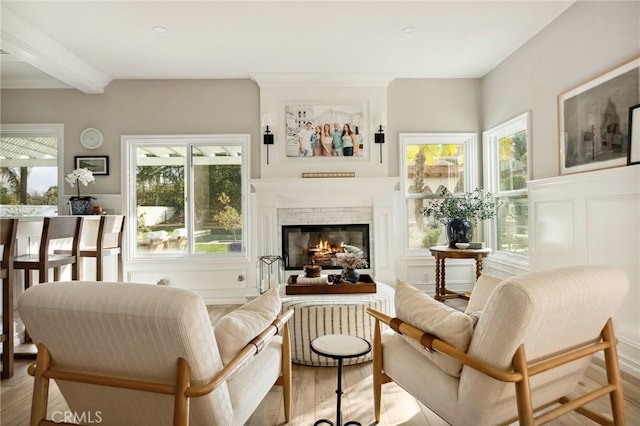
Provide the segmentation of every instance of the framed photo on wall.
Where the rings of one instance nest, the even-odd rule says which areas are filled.
[[[620,166],[625,165],[630,151],[630,121],[628,112],[630,107],[640,103],[640,57],[636,57],[611,69],[576,87],[558,95],[558,110],[560,175]]]
[[[108,156],[75,156],[74,159],[75,164],[75,168],[86,168],[91,171],[95,175],[109,175],[109,165]]]
[[[640,164],[640,103],[629,108],[629,147],[627,163],[628,165],[635,164]]]
[[[353,104],[347,103],[332,103],[326,104],[304,103],[295,103],[287,104],[284,111],[286,135],[286,157],[313,158],[331,158],[336,159],[337,157],[356,158],[366,157],[369,149],[368,138],[368,113],[363,103],[354,102]]]

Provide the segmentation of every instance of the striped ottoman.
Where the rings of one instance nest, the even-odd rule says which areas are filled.
[[[391,316],[395,316],[394,303],[394,290],[388,285],[381,283],[377,283],[377,293],[349,294],[283,295],[282,296],[282,306],[283,312],[289,309],[294,309],[294,317],[289,321],[291,342],[292,362],[299,364],[318,366],[337,366],[337,360],[319,356],[311,351],[310,342],[317,337],[330,334],[343,334],[361,337],[372,343],[374,324],[373,318],[367,314],[366,309],[370,307]],[[344,360],[344,365],[358,364],[372,359],[372,352],[363,356]]]

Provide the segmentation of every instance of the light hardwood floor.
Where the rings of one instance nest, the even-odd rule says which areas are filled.
[[[292,411],[290,426],[311,426],[317,419],[326,418],[335,421],[336,397],[336,368],[304,366],[293,364]],[[343,386],[344,392],[342,401],[343,421],[356,420],[364,426],[373,425],[372,364],[368,363],[344,367]],[[382,409],[380,425],[397,426],[413,426],[448,425],[443,420],[396,385],[391,383],[383,385]],[[33,361],[20,360],[16,362],[14,377],[0,382],[0,424],[8,426],[28,425],[33,379],[26,373],[27,365]],[[251,426],[284,425],[281,387],[274,387],[260,405],[247,423]],[[628,426],[640,425],[640,380],[624,376],[625,411]],[[604,377],[604,369],[594,361],[580,384],[581,392],[596,387],[596,381]],[[49,412],[66,410],[67,406],[56,385],[52,383],[50,395]],[[579,415],[569,414],[556,421],[551,425],[595,425],[595,423]],[[601,398],[592,404],[593,409],[605,413],[610,413],[608,398]],[[209,308],[213,323],[234,306],[223,307]],[[26,350],[24,345],[16,351]]]

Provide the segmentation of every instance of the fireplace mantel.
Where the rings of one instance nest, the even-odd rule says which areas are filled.
[[[251,231],[253,258],[269,254],[279,254],[278,209],[320,209],[369,207],[372,212],[371,235],[373,251],[372,255],[373,273],[377,280],[385,282],[393,282],[395,276],[394,269],[395,259],[393,254],[398,252],[395,239],[389,237],[394,230],[399,208],[399,178],[354,178],[313,178],[281,179],[258,179],[250,181],[251,189],[252,231]],[[341,218],[340,223],[348,223],[348,218]]]

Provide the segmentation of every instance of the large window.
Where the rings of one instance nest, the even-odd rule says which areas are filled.
[[[62,151],[63,125],[59,124],[3,124],[1,128],[0,141],[0,216],[37,216],[54,215],[58,213],[60,202],[59,194],[61,165]]]
[[[525,113],[483,133],[484,152],[485,178],[486,189],[492,192],[502,203],[495,221],[487,221],[490,246],[499,254],[524,257],[528,256],[528,207],[527,184],[529,177],[528,157],[529,133],[529,113]]]
[[[128,196],[126,201],[129,217],[136,217],[135,221],[129,221],[130,237],[129,248],[134,257],[179,256],[207,254],[241,254],[245,252],[246,206],[247,154],[248,136],[216,136],[124,137],[128,172],[125,179]]]
[[[425,133],[423,134],[401,134],[401,183],[404,200],[403,215],[406,225],[404,236],[404,246],[409,253],[423,254],[429,247],[446,242],[446,235],[443,231],[443,226],[426,217],[422,213],[427,201],[436,197],[439,189],[443,187],[454,193],[468,192],[477,186],[477,161],[476,136],[472,133]]]

